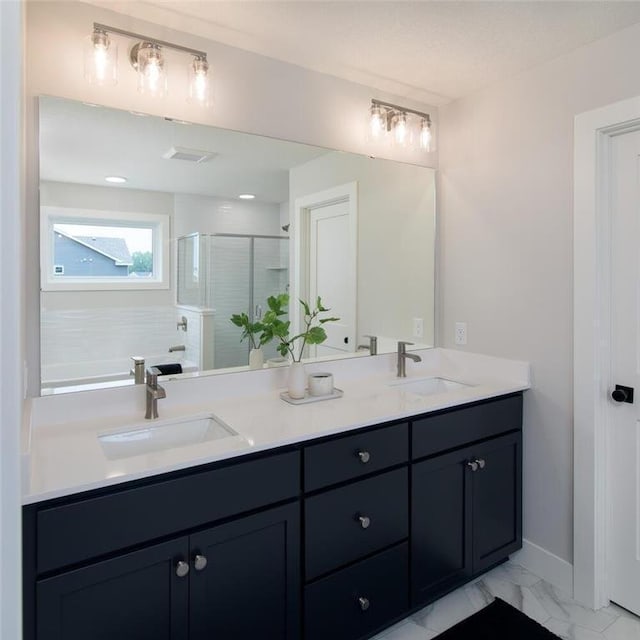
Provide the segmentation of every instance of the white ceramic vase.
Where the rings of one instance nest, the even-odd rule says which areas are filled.
[[[249,369],[262,369],[264,364],[264,353],[261,347],[256,348],[251,348],[249,356]]]
[[[288,394],[293,399],[301,399],[305,397],[306,383],[306,375],[304,365],[300,362],[293,362],[289,365],[288,378]]]

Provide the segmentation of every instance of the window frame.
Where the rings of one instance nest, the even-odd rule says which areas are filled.
[[[171,219],[169,214],[140,213],[43,206],[41,210],[40,223],[40,285],[42,291],[75,291],[132,290],[157,290],[170,288],[170,233]],[[54,257],[54,224],[76,224],[147,228],[152,229],[152,245],[154,268],[152,278],[129,278],[104,276],[68,277],[63,280],[57,278],[53,275]]]

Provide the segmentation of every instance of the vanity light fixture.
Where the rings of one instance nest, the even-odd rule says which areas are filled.
[[[255,199],[255,195],[253,194],[245,193],[243,194],[239,194],[238,197],[240,199],[246,200],[250,200]]]
[[[169,84],[165,49],[170,49],[190,56],[187,72],[188,80],[187,101],[207,107],[211,101],[210,66],[205,52],[102,24],[93,23],[93,32],[86,40],[84,61],[85,77],[89,83],[99,85],[117,84],[117,44],[112,36],[120,36],[136,41],[129,51],[129,62],[138,74],[138,88],[141,93],[156,97],[164,97],[167,93]]]
[[[106,182],[116,184],[122,184],[127,182],[127,178],[122,176],[106,176],[105,179]]]
[[[389,140],[395,146],[416,148],[427,152],[435,150],[432,119],[429,114],[375,99],[372,99],[368,117],[368,140],[372,142]]]

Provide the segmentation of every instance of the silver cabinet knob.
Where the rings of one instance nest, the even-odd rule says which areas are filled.
[[[358,514],[357,519],[363,529],[367,529],[370,525],[371,521],[369,517]]]
[[[370,601],[365,597],[359,597],[358,599],[358,603],[362,611],[366,611],[369,609],[370,605]]]
[[[478,462],[475,460],[471,460],[466,462],[466,466],[473,472],[477,471],[479,467]]]
[[[367,450],[362,450],[357,452],[357,455],[362,463],[365,464],[369,462],[370,460],[370,454]]]
[[[476,461],[478,465],[481,470],[485,468],[486,463],[484,459],[479,459],[481,458],[477,459],[476,460]]]
[[[197,571],[201,571],[205,569],[207,565],[208,562],[206,557],[205,556],[200,554],[196,554],[194,557],[194,567]]]
[[[189,564],[183,560],[179,560],[176,564],[175,569],[176,574],[178,578],[183,578],[187,576],[189,572]]]

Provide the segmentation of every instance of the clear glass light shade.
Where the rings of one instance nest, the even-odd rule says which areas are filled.
[[[368,123],[368,136],[369,140],[374,141],[383,139],[386,134],[386,110],[374,104],[370,108]]]
[[[410,134],[406,113],[400,113],[394,116],[392,130],[394,143],[396,146],[405,147],[409,142]]]
[[[89,36],[85,39],[84,56],[84,76],[88,83],[101,86],[108,85],[115,85],[117,82],[117,44],[109,38],[108,34],[103,31],[96,30]]]
[[[208,62],[202,58],[196,57],[190,64],[188,69],[189,85],[188,101],[195,104],[206,107],[211,104],[211,82]]]
[[[152,43],[142,43],[139,47],[137,55],[138,89],[141,93],[156,97],[165,97],[167,90],[167,84],[166,63],[160,47]]]
[[[420,149],[428,152],[433,151],[435,146],[434,143],[432,124],[430,120],[425,118],[422,118],[420,126],[419,135],[419,143]]]

